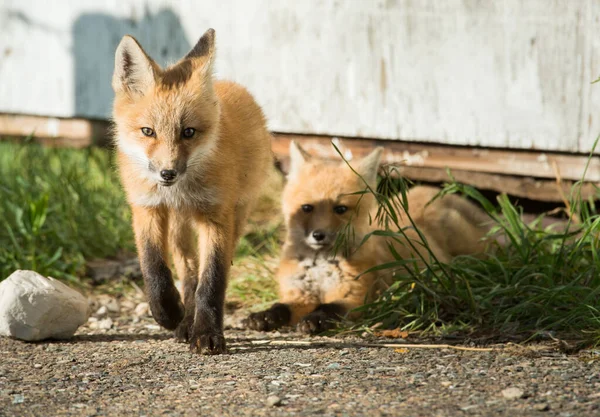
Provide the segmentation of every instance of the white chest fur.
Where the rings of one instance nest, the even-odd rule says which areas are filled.
[[[299,263],[300,270],[293,279],[294,286],[303,292],[317,295],[326,293],[335,288],[338,288],[343,282],[345,277],[344,272],[340,269],[338,261],[324,258],[325,257],[319,257],[315,259],[305,259]]]
[[[202,187],[198,184],[190,184],[190,181],[183,179],[170,187],[166,187],[158,185],[154,187],[149,191],[132,196],[132,203],[140,206],[147,207],[165,206],[170,208],[179,209],[212,206],[218,204],[218,193],[214,189]]]

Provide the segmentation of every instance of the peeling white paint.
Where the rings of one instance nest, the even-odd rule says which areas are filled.
[[[161,64],[181,58],[207,27],[216,28],[218,49],[216,67],[217,75],[246,84],[266,110],[271,129],[282,132],[380,138],[467,145],[587,152],[600,130],[600,86],[589,84],[600,75],[600,38],[597,34],[600,1],[507,0],[500,2],[412,0],[328,1],[221,0],[218,4],[185,0],[176,3],[165,0],[59,0],[48,3],[34,0],[5,0],[0,10],[0,112],[103,118],[109,117],[112,98],[110,83],[116,44],[124,33],[132,33]]]

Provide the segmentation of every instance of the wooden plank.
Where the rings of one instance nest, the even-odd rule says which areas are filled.
[[[448,167],[457,181],[479,188],[508,193],[520,197],[543,201],[562,201],[562,195],[569,195],[573,180],[578,179],[587,160],[586,156],[576,155],[510,151],[490,149],[474,149],[462,147],[344,138],[333,138],[347,158],[357,158],[365,155],[375,147],[381,145],[385,147],[384,162],[400,165],[402,174],[411,180],[441,183],[449,180],[446,170]],[[34,141],[51,146],[85,147],[94,144],[104,146],[110,143],[109,123],[104,121],[81,119],[61,119],[32,116],[23,116],[0,114],[0,137],[26,137],[35,132]],[[285,172],[287,168],[290,140],[296,140],[309,151],[324,157],[338,157],[331,143],[332,138],[323,136],[310,136],[273,133],[272,149]],[[598,183],[598,157],[592,160],[586,180]],[[555,180],[548,170],[554,163],[561,174],[561,194]],[[592,183],[585,183],[581,193],[586,197],[596,195]]]
[[[435,183],[444,183],[450,180],[447,171],[448,167],[456,181],[473,186],[478,189],[500,192],[527,199],[550,202],[562,202],[570,196],[574,181],[562,179],[559,186],[556,180],[535,178],[535,160],[539,165],[548,163],[547,159],[537,156],[532,152],[522,156],[514,156],[518,160],[522,157],[527,161],[532,170],[530,176],[506,175],[511,169],[511,164],[495,165],[504,169],[504,173],[480,172],[465,169],[461,166],[478,167],[484,166],[484,162],[471,163],[469,156],[476,158],[486,157],[491,164],[497,154],[514,153],[495,150],[478,150],[474,149],[425,145],[371,141],[360,139],[338,139],[336,144],[346,158],[364,156],[379,144],[385,146],[384,163],[400,164],[400,171],[407,179]],[[287,172],[289,161],[289,144],[292,139],[298,141],[307,150],[322,157],[340,158],[331,144],[331,138],[274,133],[273,150],[283,171]],[[581,157],[573,161],[573,155],[554,155],[550,158],[561,157],[556,160],[564,165],[566,161],[571,169],[577,167],[582,171],[588,158]],[[428,152],[434,152],[450,155],[459,154],[459,158],[448,158],[446,166],[436,163],[429,166],[426,162]],[[597,191],[592,182],[585,182],[581,189],[581,194],[584,199],[597,196]]]
[[[541,180],[528,177],[523,177],[456,170],[452,170],[451,174],[457,182],[470,185],[480,190],[489,190],[506,193],[517,197],[546,202],[564,202],[563,196],[569,198],[574,182],[570,181],[561,181],[559,186],[556,181],[548,180]],[[436,183],[446,183],[450,181],[446,170],[435,168],[409,167],[401,167],[400,171],[405,177],[414,181],[420,181]],[[592,183],[583,183],[581,190],[581,196],[585,199],[596,197],[598,193]]]
[[[94,144],[103,146],[109,143],[109,123],[102,120],[95,120],[75,118],[69,119],[50,117],[4,114],[0,114],[0,134],[6,138],[15,137],[20,138],[27,137],[31,137],[37,142],[50,146],[73,147],[79,148],[88,146]]]
[[[561,181],[560,186],[553,180],[541,180],[529,177],[484,173],[453,169],[451,174],[457,182],[470,185],[480,190],[489,190],[501,193],[506,193],[517,197],[546,202],[564,202],[563,196],[569,197],[574,181]],[[405,178],[417,182],[424,182],[442,184],[450,182],[450,178],[446,169],[435,168],[400,166],[398,170]],[[584,199],[597,196],[597,191],[592,183],[583,183],[581,190],[581,194]],[[289,161],[288,155],[278,154],[279,160],[279,166],[283,172],[287,172]]]
[[[435,168],[443,170],[447,168],[465,171],[551,179],[555,179],[559,175],[562,180],[581,180],[588,158],[588,156],[542,152],[501,150],[412,143],[345,138],[336,139],[344,153],[351,157],[359,157],[365,155],[377,146],[385,146],[384,162],[400,164],[410,167]],[[321,136],[278,134],[274,133],[273,149],[276,154],[287,154],[290,140],[296,140],[309,150],[325,157],[335,157],[336,153],[330,142],[332,138]],[[600,158],[593,157],[585,177],[586,181],[600,182]]]

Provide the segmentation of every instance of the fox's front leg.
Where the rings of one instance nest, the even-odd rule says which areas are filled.
[[[296,299],[284,300],[274,304],[268,309],[250,314],[244,321],[244,325],[247,329],[262,331],[269,331],[276,330],[282,327],[292,325],[298,322],[300,318],[315,309],[316,304],[312,303],[308,304],[300,302]]]
[[[158,324],[169,330],[174,330],[184,317],[184,309],[178,292],[173,282],[171,272],[165,260],[167,238],[168,214],[165,208],[149,208],[134,206],[132,208],[135,238],[148,301],[153,316]]]
[[[193,324],[195,312],[195,296],[198,285],[198,259],[197,240],[193,226],[193,220],[187,215],[183,213],[171,212],[169,220],[169,238],[172,257],[178,279],[183,283],[183,298],[185,310],[185,314],[183,319],[175,331],[175,335],[178,341],[184,342],[188,342],[191,332]]]
[[[357,279],[358,272],[346,266],[345,269],[350,271],[346,275],[344,281],[329,289],[323,296],[323,303],[319,305],[316,309],[305,316],[299,321],[297,328],[300,332],[311,334],[318,334],[336,327],[338,322],[345,316],[351,319],[357,318],[358,313],[351,311],[361,306],[371,297],[376,277],[371,273],[362,275]]]
[[[195,311],[194,320],[190,336],[190,350],[200,353],[211,354],[225,353],[226,349],[223,328],[224,303],[228,272],[230,268],[233,249],[235,245],[233,236],[234,232],[233,218],[217,223],[206,220],[200,222],[199,233],[199,245],[200,261],[198,285],[195,294]]]
[[[334,328],[340,320],[349,310],[347,306],[340,302],[336,303],[320,304],[315,310],[303,317],[298,323],[297,327],[298,331],[309,334],[318,334]]]
[[[252,330],[265,331],[275,330],[281,327],[296,324],[300,318],[314,310],[317,306],[319,302],[317,295],[309,292],[302,289],[302,280],[305,273],[304,269],[296,259],[287,259],[283,258],[280,262],[277,273],[277,277],[279,288],[279,295],[280,301],[266,310],[250,314],[244,321],[244,326]]]

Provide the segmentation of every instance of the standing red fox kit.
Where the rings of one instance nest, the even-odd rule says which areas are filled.
[[[213,81],[212,72],[215,47],[215,32],[210,28],[185,57],[173,65],[163,69],[151,59],[133,37],[125,36],[117,47],[112,85],[116,94],[113,113],[120,174],[133,215],[133,227],[148,299],[153,316],[160,325],[175,332],[177,338],[189,342],[193,351],[213,354],[225,352],[223,329],[223,309],[227,278],[234,250],[243,228],[251,205],[260,188],[272,161],[270,138],[262,111],[247,91],[241,86],[231,82]],[[172,255],[177,275],[183,282],[184,290],[183,303],[173,282],[168,262],[168,249]]]
[[[374,196],[370,193],[359,195],[355,193],[365,189],[365,181],[372,189],[376,189],[376,179],[382,148],[378,148],[364,158],[352,164],[363,180],[349,169],[345,162],[328,161],[310,155],[292,141],[290,149],[291,166],[282,200],[287,234],[277,274],[280,301],[267,310],[251,314],[245,322],[248,327],[257,330],[272,330],[282,326],[298,324],[299,331],[310,333],[318,333],[328,329],[332,322],[352,309],[360,306],[388,283],[390,277],[371,273],[356,277],[368,269],[394,260],[385,238],[372,236],[363,244],[359,246],[364,236],[377,228],[369,220],[374,217],[377,206]],[[438,188],[419,186],[408,191],[408,208],[412,218],[426,239],[431,250],[440,261],[448,262],[455,255],[480,253],[484,248],[483,238],[487,232],[482,223],[487,220],[486,215],[470,202],[455,195],[447,195],[428,204],[438,192]],[[354,234],[350,238],[348,256],[339,254],[332,258],[332,249],[339,231],[350,222]],[[414,229],[406,229],[405,233],[414,242],[414,247],[427,261],[430,256]],[[410,245],[393,242],[395,250],[405,259],[417,257]],[[401,215],[400,226],[410,226],[406,215]]]

